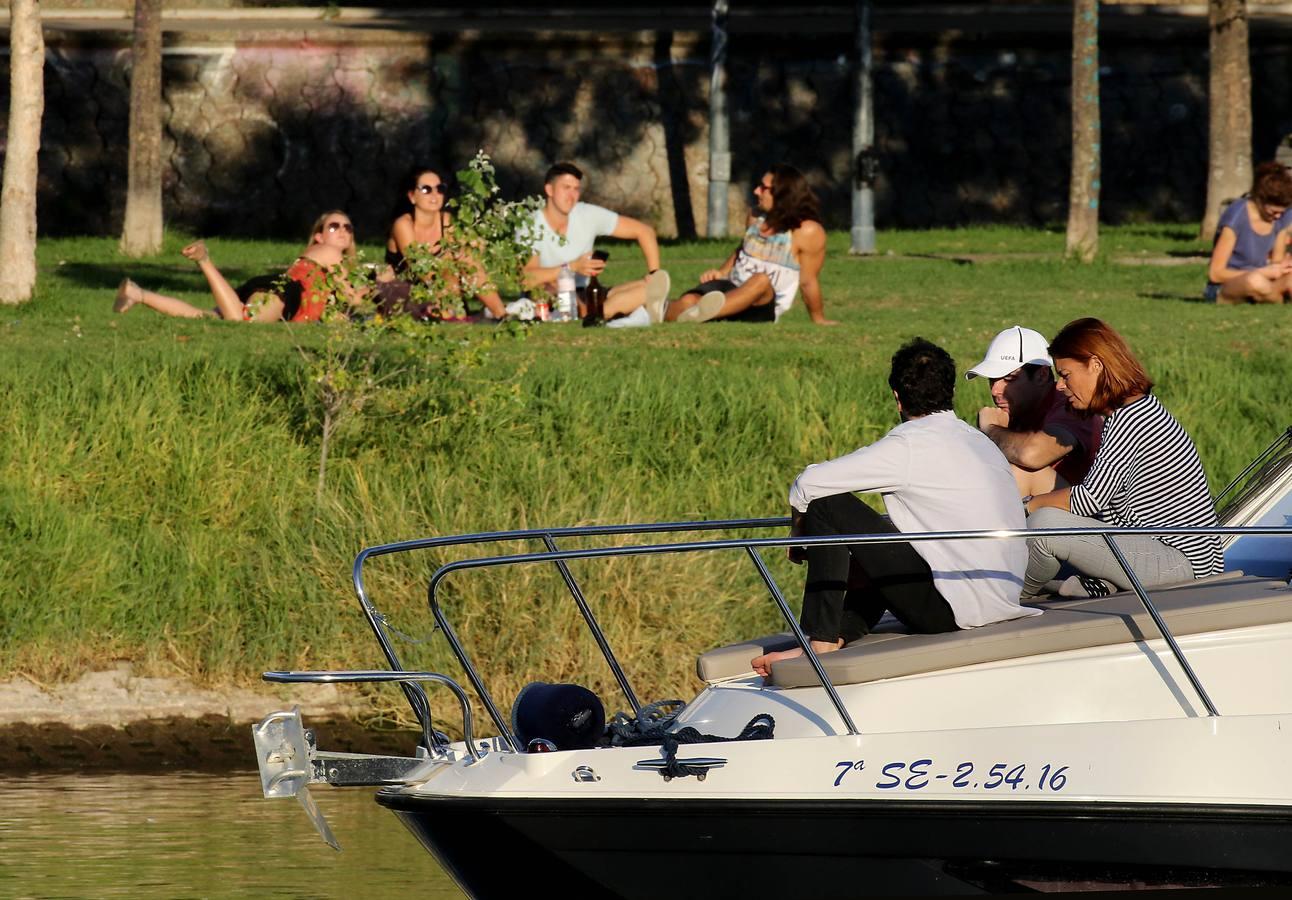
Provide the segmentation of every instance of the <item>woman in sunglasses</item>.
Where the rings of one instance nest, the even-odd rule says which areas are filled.
[[[355,255],[353,226],[348,216],[340,210],[331,210],[318,217],[312,228],[308,246],[284,273],[257,276],[234,288],[215,266],[203,241],[195,241],[180,252],[197,264],[205,276],[216,303],[214,310],[197,307],[182,300],[143,289],[129,278],[124,279],[118,289],[114,305],[115,312],[123,313],[139,303],[165,315],[192,318],[213,316],[233,321],[273,322],[282,321],[301,322],[319,320],[325,309],[329,292],[328,271],[345,261],[353,261]]]
[[[413,245],[422,245],[435,255],[440,253],[445,235],[452,230],[452,218],[446,207],[448,185],[442,173],[431,166],[413,170],[408,180],[407,199],[412,208],[396,217],[391,226],[386,247],[386,260],[396,281],[387,281],[381,291],[385,301],[407,302],[408,292],[404,285],[415,277],[408,269],[406,254]],[[502,299],[495,290],[480,291],[476,296],[495,319],[502,319],[506,314]],[[489,279],[477,261],[475,266],[478,283],[485,283]]]

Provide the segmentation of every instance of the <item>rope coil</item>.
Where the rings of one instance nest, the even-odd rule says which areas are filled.
[[[754,716],[735,738],[702,733],[693,727],[687,726],[673,732],[666,731],[685,704],[678,700],[668,700],[643,707],[639,719],[632,719],[619,712],[607,726],[612,736],[611,745],[625,747],[659,745],[667,764],[658,771],[666,780],[691,776],[703,781],[708,769],[677,762],[677,751],[681,745],[773,739],[775,723],[773,715],[762,713]],[[642,720],[659,723],[642,728]],[[665,714],[664,709],[673,706],[678,708],[670,714]]]

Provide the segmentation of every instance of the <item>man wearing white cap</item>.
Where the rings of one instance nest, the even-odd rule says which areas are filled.
[[[1011,464],[1021,496],[1028,497],[1082,482],[1098,449],[1103,417],[1083,417],[1074,412],[1056,386],[1046,339],[1036,331],[1015,325],[999,333],[992,341],[983,360],[967,372],[965,378],[988,377],[994,406],[981,408],[977,427],[993,440]]]

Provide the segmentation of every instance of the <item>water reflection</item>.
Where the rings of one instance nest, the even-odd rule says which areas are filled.
[[[311,789],[343,848],[339,854],[321,842],[295,800],[262,800],[256,773],[225,774],[0,776],[0,898],[214,898],[227,897],[350,899],[418,896],[419,900],[460,900],[464,896],[394,816],[373,802],[374,789]]]

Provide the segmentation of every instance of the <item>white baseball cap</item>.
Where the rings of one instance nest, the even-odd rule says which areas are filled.
[[[1001,332],[993,339],[983,360],[965,373],[966,380],[981,376],[991,379],[1005,377],[1025,364],[1052,366],[1052,360],[1048,352],[1048,342],[1039,332],[1016,325]]]

